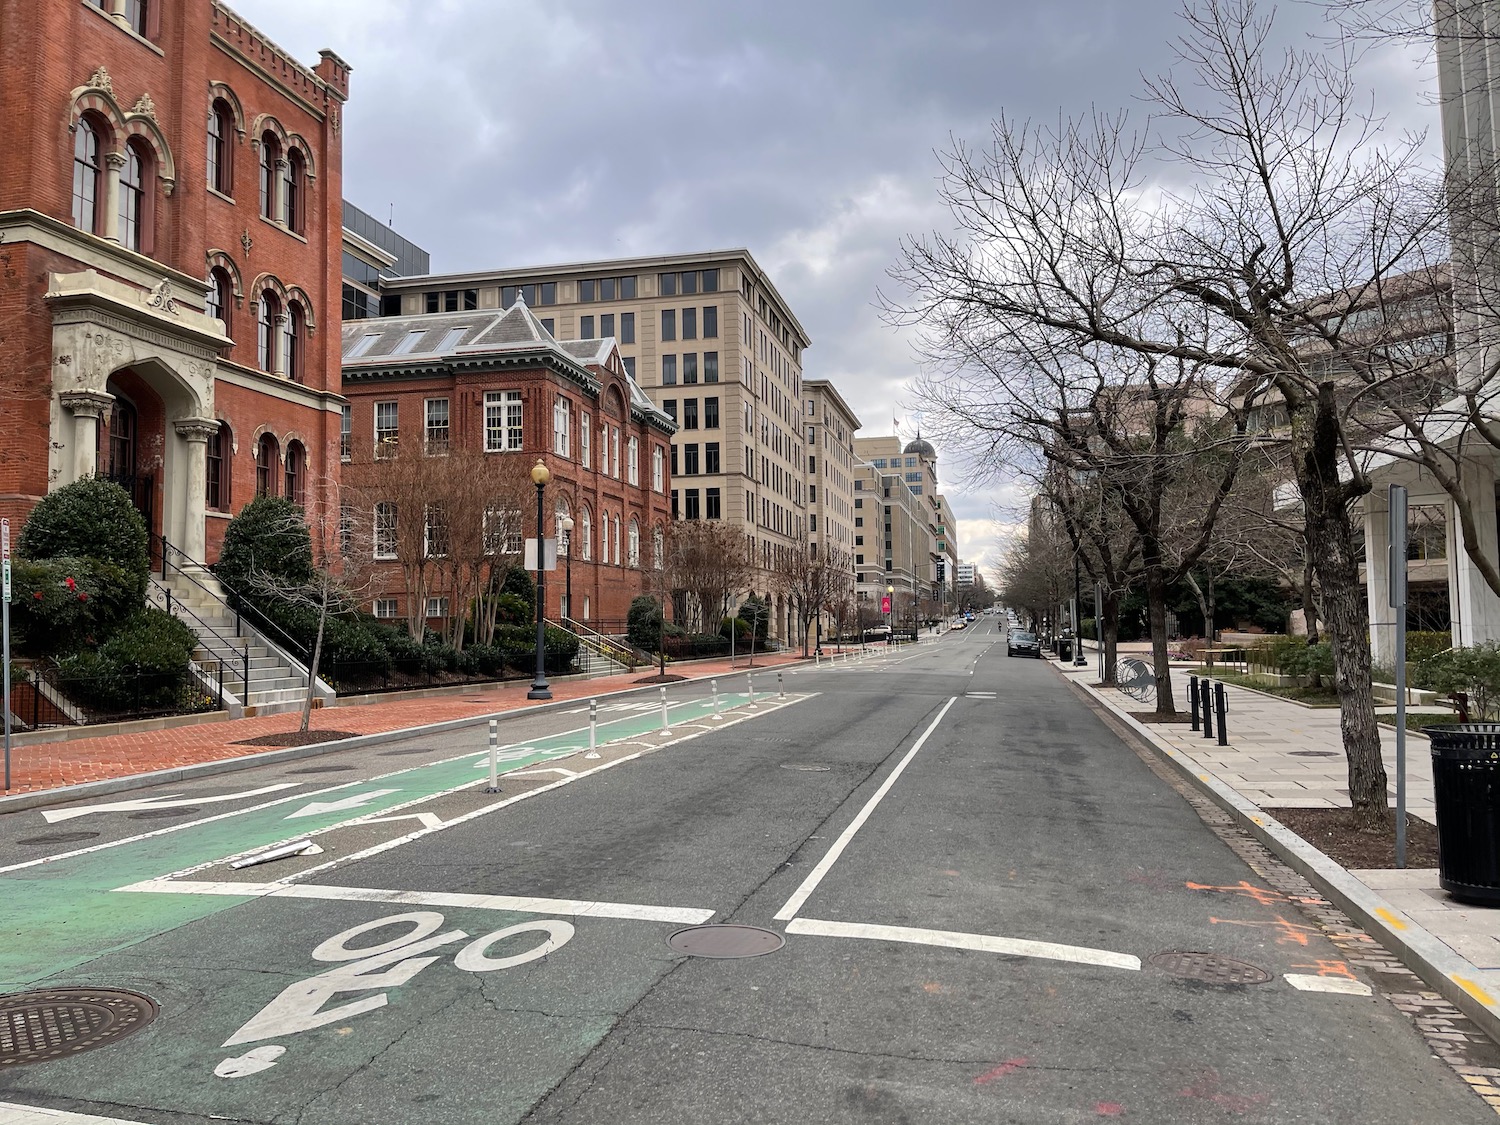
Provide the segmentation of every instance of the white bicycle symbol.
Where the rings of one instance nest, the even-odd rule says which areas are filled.
[[[437,933],[444,925],[444,915],[431,911],[418,911],[388,916],[347,929],[320,943],[310,955],[319,962],[340,962],[339,966],[288,986],[223,1044],[227,1047],[293,1035],[377,1010],[389,1002],[385,991],[333,1007],[324,1007],[336,995],[397,987],[412,980],[421,971],[442,958],[427,954],[470,937],[460,929]],[[470,942],[454,956],[454,966],[466,972],[489,972],[512,968],[546,956],[565,945],[574,936],[574,927],[564,920],[548,919],[517,924],[485,935]],[[240,1078],[272,1067],[287,1048],[268,1044],[234,1058],[224,1059],[215,1069],[216,1076]],[[529,932],[545,933],[545,941],[517,954],[491,957],[488,950],[502,941]],[[412,927],[403,935],[375,944],[350,947],[350,942],[366,934],[398,924]]]

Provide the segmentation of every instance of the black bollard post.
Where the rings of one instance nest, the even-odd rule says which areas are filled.
[[[1188,695],[1191,718],[1191,730],[1195,732],[1199,730],[1200,719],[1198,711],[1199,701],[1199,676],[1190,674],[1189,678]]]
[[[1214,699],[1217,716],[1218,745],[1227,747],[1227,731],[1226,727],[1227,705],[1227,698],[1223,683],[1219,682],[1215,684]]]
[[[1213,738],[1210,681],[1205,678],[1200,685],[1200,696],[1202,708],[1202,738],[1207,739]]]

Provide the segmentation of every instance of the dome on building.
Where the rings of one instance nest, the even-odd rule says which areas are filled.
[[[915,454],[928,459],[937,460],[937,452],[933,446],[919,435],[904,447],[904,454]]]

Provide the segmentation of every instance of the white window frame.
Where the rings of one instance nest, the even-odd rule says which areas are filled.
[[[639,485],[639,439],[632,435],[628,440],[627,447],[627,478],[630,485]]]
[[[618,514],[613,517],[614,527],[613,564],[618,567],[621,563],[621,522]]]
[[[482,544],[485,555],[500,553],[513,555],[522,553],[522,514],[519,509],[506,509],[492,506],[486,508],[483,516],[482,531]],[[491,526],[498,516],[505,520],[506,525],[501,532],[494,531]],[[503,533],[504,539],[498,538]]]
[[[388,501],[377,502],[373,511],[374,518],[373,557],[377,560],[396,560],[398,551],[398,513],[396,503]],[[383,514],[383,509],[388,510],[388,514]]]
[[[437,595],[427,596],[424,608],[426,619],[447,619],[449,615],[448,607],[449,601],[447,596]]]
[[[394,619],[399,617],[399,599],[393,598],[378,598],[373,601],[373,616],[382,620]]]
[[[451,403],[448,397],[424,399],[424,450],[429,455],[445,455],[451,445]],[[433,429],[433,410],[439,403],[442,407],[443,417],[442,431],[446,436],[441,439],[441,449],[434,450]]]
[[[632,568],[640,568],[640,535],[638,521],[632,516],[628,526],[628,565]]]
[[[399,403],[396,399],[387,401],[377,401],[374,405],[373,420],[374,459],[384,459],[394,455],[399,439]],[[381,426],[382,413],[387,407],[390,426]],[[382,433],[389,435],[383,438]]]
[[[620,479],[620,431],[618,427],[611,427],[611,471],[609,475],[616,480]]]
[[[487,453],[520,451],[524,444],[524,409],[521,392],[517,390],[485,391],[484,402],[484,448]]]
[[[558,395],[554,405],[554,453],[565,458],[571,458],[571,403],[564,395]]]
[[[592,517],[590,508],[585,505],[581,510],[579,518],[579,530],[581,531],[582,557],[583,561],[592,561],[593,557],[592,526]]]
[[[442,504],[429,504],[424,507],[423,532],[423,549],[425,558],[446,558],[448,553],[446,550],[439,552],[433,550],[434,529],[438,526],[435,522],[435,515],[439,521],[442,517]]]
[[[591,468],[591,417],[586,411],[581,414],[579,431],[580,443],[580,460],[583,468]]]
[[[664,488],[664,460],[662,447],[654,444],[652,452],[652,487],[655,492],[662,493]]]

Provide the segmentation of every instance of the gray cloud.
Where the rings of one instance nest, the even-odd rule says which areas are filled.
[[[911,420],[904,388],[916,370],[908,339],[882,323],[874,302],[903,235],[947,225],[935,197],[935,151],[955,136],[982,143],[997,114],[1041,119],[1135,104],[1140,75],[1168,68],[1176,5],[1165,0],[928,0],[772,0],[752,5],[643,0],[624,6],[601,0],[230,0],[246,18],[305,62],[329,46],[355,66],[345,131],[345,195],[383,219],[394,204],[396,227],[431,251],[437,271],[746,245],[769,271],[814,340],[805,373],[834,380],[873,433],[888,433],[893,413]],[[945,472],[945,488],[958,514],[965,557],[991,556],[1015,497],[1010,483]],[[1380,52],[1364,69],[1393,104],[1392,128],[1428,127],[1436,113],[1419,95],[1427,80],[1420,51]],[[1300,32],[1320,29],[1322,12],[1312,3],[1283,6],[1282,24]]]

